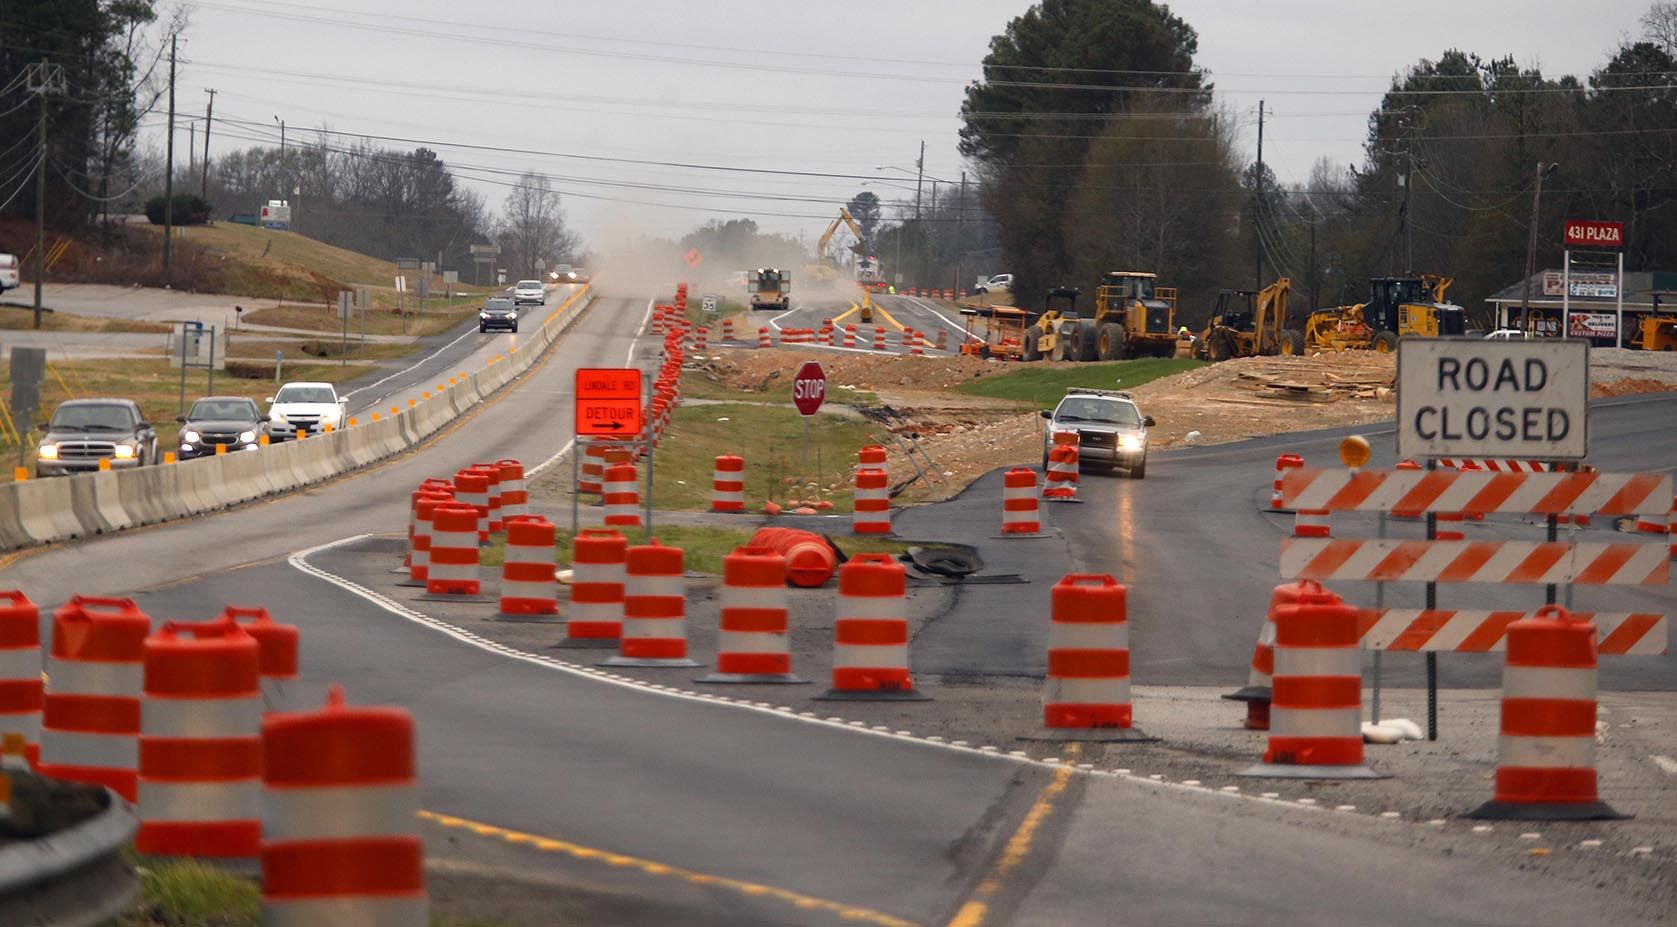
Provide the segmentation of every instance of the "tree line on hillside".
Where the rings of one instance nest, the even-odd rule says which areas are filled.
[[[1023,300],[1061,283],[1090,289],[1105,270],[1146,270],[1181,289],[1180,311],[1192,321],[1204,319],[1216,290],[1291,277],[1297,310],[1362,301],[1369,276],[1431,272],[1456,277],[1450,297],[1484,320],[1486,296],[1522,278],[1538,164],[1558,164],[1543,182],[1538,226],[1538,268],[1560,265],[1562,218],[1598,218],[1626,223],[1626,270],[1677,269],[1677,2],[1656,2],[1643,18],[1644,35],[1625,44],[1585,78],[1548,76],[1505,57],[1491,59],[1453,48],[1404,70],[1369,117],[1363,164],[1348,168],[1319,160],[1303,184],[1283,184],[1235,146],[1235,120],[1214,102],[1209,75],[1196,65],[1196,30],[1165,6],[1142,0],[1042,0],[996,35],[962,107],[962,151],[977,168],[982,206],[996,222],[999,246]]]

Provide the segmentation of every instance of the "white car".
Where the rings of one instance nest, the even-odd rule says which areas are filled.
[[[0,253],[0,293],[10,289],[15,289],[20,285],[19,268],[20,262],[16,255],[8,253]]]
[[[1538,337],[1535,333],[1520,329],[1498,329],[1484,336],[1484,340],[1526,340]]]
[[[267,398],[270,439],[275,442],[294,438],[297,433],[316,434],[323,432],[328,425],[335,430],[343,428],[347,417],[347,400],[338,396],[332,384],[323,382],[295,382],[286,384],[273,396]]]
[[[542,283],[538,280],[522,280],[517,282],[513,289],[513,299],[515,305],[522,305],[526,303],[541,305],[545,303],[545,290]]]
[[[1011,292],[1013,280],[1013,274],[997,274],[991,277],[982,285],[977,288],[977,292],[983,293],[998,292]]]

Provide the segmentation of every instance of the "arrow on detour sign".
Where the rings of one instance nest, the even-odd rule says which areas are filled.
[[[575,433],[580,436],[639,434],[643,426],[643,413],[641,372],[635,368],[578,368],[575,377],[575,404],[574,413]]]

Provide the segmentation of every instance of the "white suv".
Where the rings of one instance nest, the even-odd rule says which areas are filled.
[[[295,437],[297,433],[320,433],[329,425],[335,430],[343,428],[347,414],[347,400],[338,396],[332,384],[323,382],[295,382],[285,384],[275,395],[266,399],[270,404],[268,412],[270,437],[275,442]]]
[[[0,253],[0,293],[10,289],[16,289],[20,284],[19,270],[20,262],[16,255],[8,253]]]
[[[545,304],[545,290],[542,283],[537,280],[522,280],[517,282],[513,290],[514,305],[521,305],[529,303],[540,305]]]

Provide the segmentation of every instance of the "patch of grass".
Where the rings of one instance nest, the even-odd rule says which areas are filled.
[[[779,393],[771,393],[733,389],[716,382],[699,373],[690,370],[682,372],[682,397],[689,398],[753,404],[758,403],[790,403],[790,380]],[[829,381],[827,398],[829,402],[860,407],[874,406],[879,404],[878,395],[873,392],[835,385]]]
[[[402,317],[389,309],[370,308],[363,319],[350,319],[350,335],[352,339],[363,330],[368,334],[388,335],[405,334],[421,337],[445,332],[475,313],[481,301],[456,297],[451,306],[444,299],[413,300],[408,303],[409,311],[405,331]],[[263,325],[341,335],[344,326],[334,307],[322,303],[311,305],[285,305],[246,312],[240,321],[252,325]]]
[[[83,316],[61,311],[43,312],[41,330],[110,333],[168,333],[173,327],[165,323],[129,319]],[[33,310],[26,307],[7,306],[0,313],[0,330],[33,330]]]
[[[1022,365],[1015,372],[985,377],[959,386],[957,391],[965,394],[1005,399],[1040,407],[1051,407],[1072,387],[1107,389],[1131,389],[1153,380],[1202,366],[1207,362],[1183,358],[1144,358],[1134,360],[1098,363],[1082,363],[1049,367]]]
[[[196,861],[175,861],[141,865],[142,901],[118,922],[123,927],[252,927],[260,922],[260,889],[254,881]]]
[[[346,356],[352,363],[403,357],[413,352],[413,345],[388,342],[359,342],[352,331],[349,339],[347,355],[340,353],[343,344],[339,338],[332,337],[284,339],[252,335],[233,336],[229,340],[228,350],[231,357],[260,359],[270,367],[276,350],[281,352],[286,360],[311,360],[320,361],[326,358],[336,359]]]

